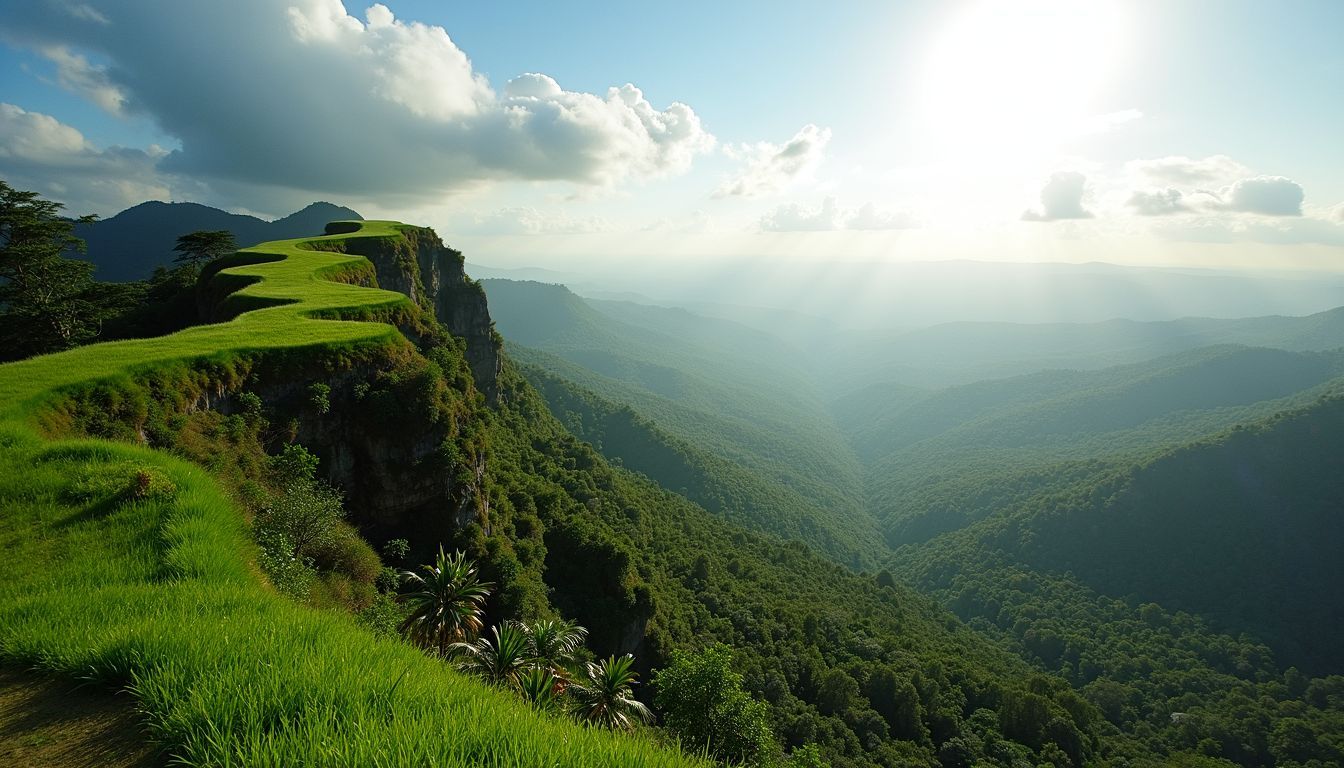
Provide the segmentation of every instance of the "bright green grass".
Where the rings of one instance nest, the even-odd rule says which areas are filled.
[[[242,289],[243,298],[292,302],[244,314],[221,325],[193,328],[164,338],[103,344],[0,366],[0,660],[131,688],[157,740],[180,763],[194,765],[468,766],[685,765],[692,762],[641,737],[610,734],[535,714],[510,694],[489,689],[400,642],[376,639],[344,615],[317,612],[279,597],[259,580],[251,565],[252,541],[240,514],[213,479],[199,467],[140,446],[96,440],[43,440],[32,423],[41,406],[57,401],[61,390],[137,375],[160,365],[248,356],[405,342],[390,325],[312,319],[313,313],[371,315],[405,305],[405,296],[322,280],[344,269],[368,267],[362,259],[304,249],[304,240],[256,246],[252,253],[284,255],[285,259],[226,271],[261,281]],[[397,224],[370,221],[355,236],[395,236]],[[129,492],[139,471],[156,478],[145,499]]]

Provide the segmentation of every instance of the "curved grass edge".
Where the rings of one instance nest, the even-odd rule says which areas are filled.
[[[694,762],[645,738],[608,734],[536,714],[510,694],[489,689],[398,641],[375,638],[344,615],[315,611],[281,598],[259,581],[250,562],[255,549],[241,513],[206,470],[161,452],[131,444],[89,439],[49,439],[59,428],[41,428],[41,417],[80,392],[137,380],[168,367],[206,368],[238,362],[367,353],[408,344],[394,327],[380,322],[316,319],[325,316],[394,317],[410,305],[403,295],[330,279],[372,274],[367,259],[318,249],[336,239],[400,236],[396,222],[365,222],[325,237],[267,243],[242,252],[241,263],[220,269],[210,280],[245,280],[227,298],[266,305],[214,325],[194,327],[162,338],[101,344],[0,366],[0,628],[0,661],[131,690],[154,738],[175,763],[187,765],[685,765]],[[140,472],[155,472],[167,490],[146,496],[127,492]]]

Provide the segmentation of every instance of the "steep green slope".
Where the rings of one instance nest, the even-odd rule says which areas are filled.
[[[345,225],[332,237],[267,244],[244,253],[239,261],[259,262],[228,268],[214,278],[221,288],[244,286],[222,301],[225,313],[252,309],[228,322],[190,329],[166,338],[97,345],[0,366],[0,519],[4,519],[0,573],[0,660],[131,688],[157,741],[182,763],[201,765],[370,765],[385,762],[444,765],[683,764],[684,758],[644,742],[587,730],[535,714],[506,695],[459,676],[405,644],[376,640],[347,618],[315,612],[283,600],[264,586],[250,565],[252,548],[241,513],[216,482],[196,467],[147,448],[101,441],[43,439],[70,426],[68,415],[75,404],[101,406],[109,420],[144,412],[148,398],[182,402],[227,391],[252,369],[277,376],[306,366],[331,371],[409,348],[391,324],[316,319],[347,316],[392,319],[412,307],[406,296],[337,282],[370,280],[372,266],[366,259],[318,251],[350,238],[401,238],[400,225],[388,221]]]
[[[499,421],[492,435],[498,495],[492,504],[498,527],[508,527],[513,516],[535,512],[543,525],[547,583],[566,584],[571,597],[555,601],[563,612],[601,630],[601,649],[638,637],[637,656],[659,662],[678,649],[695,649],[716,641],[732,644],[748,689],[768,703],[776,732],[788,748],[816,742],[832,766],[937,765],[943,751],[1006,766],[1044,750],[1063,750],[1079,763],[1106,755],[1155,760],[1165,746],[1135,743],[1101,723],[1098,713],[1056,677],[1035,675],[1020,661],[986,644],[926,599],[890,579],[855,574],[809,551],[801,543],[739,528],[643,478],[607,465],[591,446],[575,439],[548,413],[546,404],[511,370],[506,370]]]
[[[1140,733],[1147,730],[1245,765],[1319,759],[1330,765],[1344,757],[1344,709],[1331,693],[1344,689],[1340,584],[1344,582],[1344,565],[1338,556],[1344,537],[1338,501],[1344,491],[1343,447],[1344,399],[1336,396],[1134,463],[1124,462],[1027,493],[980,523],[898,551],[893,569],[934,595],[974,627],[1040,667],[1067,676],[1120,727]],[[1312,682],[1295,669],[1281,676],[1275,665],[1292,666],[1323,678]]]
[[[1297,353],[1258,348],[1215,347],[1138,364],[1093,372],[1059,371],[979,383],[945,390],[880,420],[882,430],[863,433],[869,440],[857,447],[862,455],[875,456],[866,477],[870,509],[885,524],[889,541],[898,544],[916,541],[956,528],[1035,488],[1088,472],[1088,462],[1150,451],[1156,447],[1178,445],[1312,400],[1332,387],[1344,368],[1342,353]]]
[[[740,491],[741,517],[769,530],[818,531],[806,540],[845,564],[861,567],[881,551],[877,528],[861,509],[858,464],[842,440],[806,373],[799,369],[794,352],[768,336],[730,323],[697,318],[682,311],[610,302],[587,303],[560,286],[508,281],[484,281],[498,327],[511,343],[511,356],[632,410],[701,455],[734,464],[757,479]],[[736,482],[723,477],[712,484],[727,486]]]
[[[596,447],[605,457],[633,471],[644,474],[658,484],[681,495],[722,518],[755,529],[768,531],[783,537],[807,542],[845,562],[853,562],[853,553],[871,549],[872,540],[864,541],[856,535],[863,531],[842,532],[818,520],[808,499],[786,484],[775,483],[691,443],[672,437],[656,424],[636,413],[630,406],[619,405],[577,385],[573,381],[534,365],[523,365],[520,371],[544,398],[550,411],[571,433]],[[563,361],[550,360],[549,371],[568,370]],[[529,355],[535,361],[540,355]]]

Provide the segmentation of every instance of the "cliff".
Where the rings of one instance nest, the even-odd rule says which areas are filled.
[[[402,239],[360,239],[344,241],[345,252],[365,256],[374,264],[378,287],[407,295],[417,306],[429,312],[453,334],[466,342],[467,357],[477,387],[492,405],[498,396],[498,378],[501,368],[500,339],[494,331],[483,287],[465,274],[463,254],[446,246],[431,228],[402,227]],[[343,222],[334,222],[327,227],[328,234],[336,234],[349,226]]]

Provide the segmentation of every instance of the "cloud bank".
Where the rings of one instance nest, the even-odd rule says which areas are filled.
[[[148,199],[169,199],[171,190],[155,166],[168,152],[152,145],[147,150],[113,147],[103,150],[92,145],[81,132],[45,114],[27,111],[15,105],[0,102],[0,170],[10,183],[17,188],[36,190],[65,202],[69,213],[79,215],[93,211],[116,211]]]
[[[815,208],[796,204],[781,205],[763,217],[759,223],[761,230],[769,232],[784,232],[862,230],[866,231],[907,229],[919,227],[918,221],[909,213],[901,211],[882,211],[870,202],[853,209],[841,208],[834,197],[826,197],[820,207]]]
[[[567,91],[546,74],[523,74],[496,92],[442,27],[400,20],[383,4],[369,7],[362,20],[349,14],[341,0],[239,0],[229,3],[166,3],[130,0],[78,4],[51,0],[20,5],[6,13],[5,39],[43,52],[56,66],[60,84],[111,112],[146,115],[182,146],[156,163],[157,171],[244,190],[249,186],[283,187],[309,194],[364,196],[425,196],[495,180],[561,180],[589,186],[681,173],[716,143],[692,108],[680,102],[657,108],[631,83],[599,93]]]

